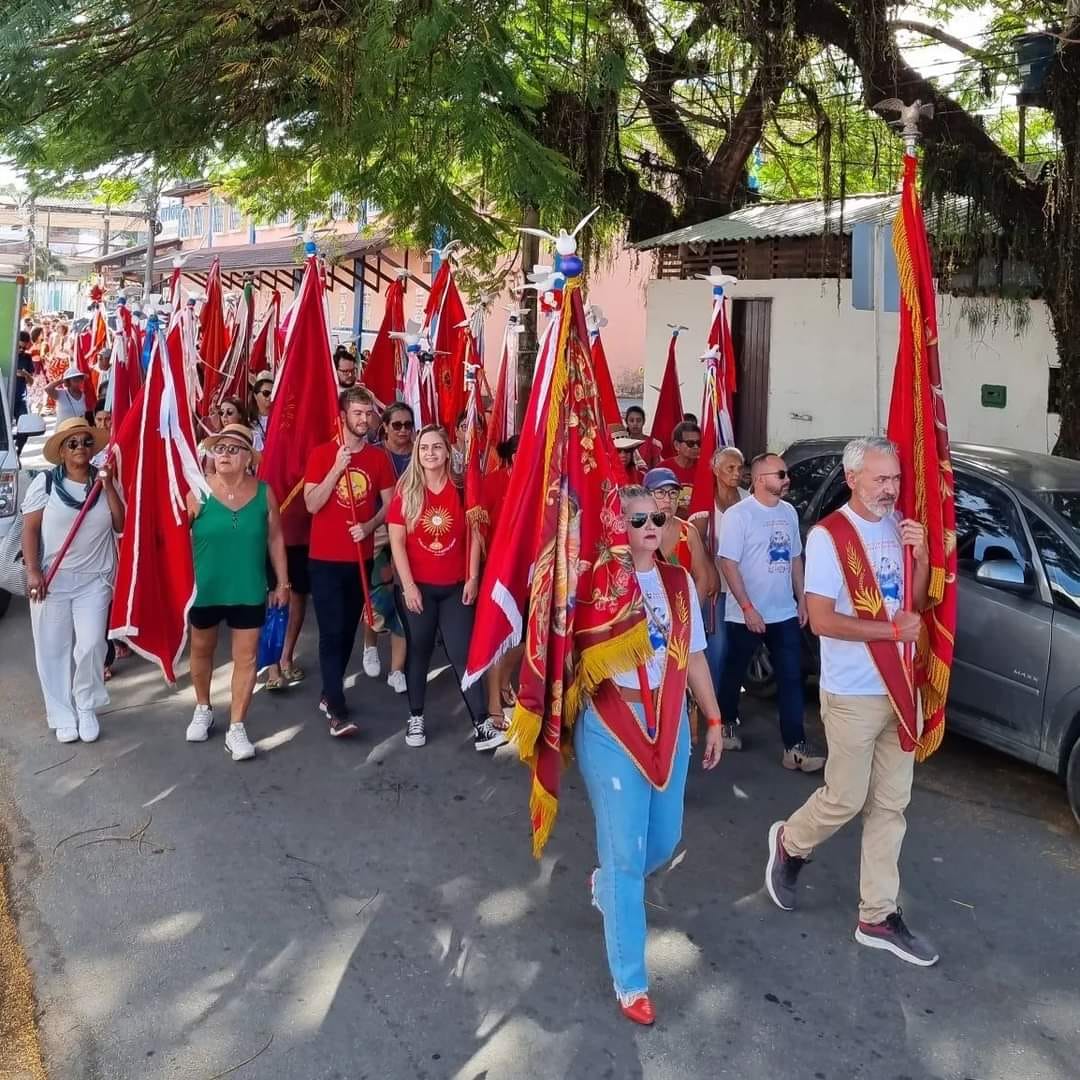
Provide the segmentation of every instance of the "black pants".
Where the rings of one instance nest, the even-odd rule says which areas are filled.
[[[459,685],[465,670],[474,621],[475,607],[465,605],[462,600],[463,582],[452,585],[431,585],[417,582],[423,604],[421,613],[415,614],[406,608],[401,587],[395,587],[395,599],[407,642],[407,653],[405,670],[410,711],[414,715],[423,715],[428,677],[437,629],[441,635],[446,654]],[[482,684],[479,680],[462,693],[474,727],[480,724],[486,715],[486,697]]]
[[[347,714],[344,695],[343,681],[363,611],[363,594],[359,567],[356,562],[336,562],[311,559],[309,565],[311,591],[319,632],[319,658],[323,695],[332,714],[341,718]],[[371,564],[369,560],[365,565],[370,580]]]

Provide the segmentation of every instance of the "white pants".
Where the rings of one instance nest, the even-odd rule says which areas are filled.
[[[61,568],[57,574],[44,602],[30,604],[36,664],[45,703],[49,729],[76,728],[78,713],[93,712],[109,704],[104,678],[104,663],[107,650],[106,636],[112,588],[108,581],[99,577],[88,579],[81,575],[66,576]]]

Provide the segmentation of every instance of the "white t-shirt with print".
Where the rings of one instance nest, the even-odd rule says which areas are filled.
[[[667,655],[667,644],[671,631],[671,614],[666,592],[658,570],[652,569],[647,571],[638,571],[636,576],[645,601],[645,609],[653,652],[652,656],[645,666],[650,689],[658,689],[661,683]],[[689,650],[690,654],[703,651],[707,647],[701,608],[693,581],[688,574],[691,629]],[[637,670],[615,674],[612,681],[617,685],[629,689],[640,689]]]
[[[774,507],[768,507],[752,496],[727,509],[722,518],[718,550],[718,556],[736,562],[750,602],[766,623],[776,623],[797,617],[797,605],[794,595],[791,571],[792,561],[803,553],[797,513],[791,504],[781,501]],[[745,624],[745,617],[734,595],[727,592],[725,621]]]
[[[903,553],[897,516],[894,514],[875,522],[865,520],[845,505],[840,511],[856,526],[882,594],[889,619],[893,618],[903,605]],[[885,695],[886,689],[865,643],[846,641],[822,637],[820,641],[821,664],[820,688],[830,693],[846,696]],[[855,615],[833,540],[823,528],[815,527],[807,538],[805,592],[834,600],[836,613],[846,615]]]

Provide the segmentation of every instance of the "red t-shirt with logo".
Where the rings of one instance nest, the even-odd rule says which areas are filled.
[[[675,475],[680,484],[681,490],[678,503],[678,512],[683,515],[689,507],[692,494],[696,471],[696,464],[685,466],[680,465],[676,457],[671,458],[660,461],[657,467],[670,469]]]
[[[380,448],[366,445],[352,454],[350,466],[342,475],[324,506],[312,516],[309,552],[310,559],[335,562],[356,562],[357,546],[349,534],[350,525],[368,522],[377,513],[380,491],[395,488],[396,478],[388,454]],[[319,484],[325,479],[334,462],[340,444],[329,442],[315,447],[309,456],[304,478],[305,484]],[[371,559],[374,555],[374,537],[370,534],[360,543],[363,559]],[[355,510],[354,515],[347,484],[350,480]]]
[[[463,503],[457,487],[449,480],[438,494],[426,489],[422,510],[413,528],[409,529],[406,524],[401,493],[396,493],[390,505],[387,517],[388,524],[406,527],[406,551],[413,578],[418,583],[433,585],[449,585],[464,581],[467,577],[466,522]]]

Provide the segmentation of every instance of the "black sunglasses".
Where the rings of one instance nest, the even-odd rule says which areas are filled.
[[[267,398],[271,397],[272,391],[270,390],[262,390],[257,392],[259,396]]]
[[[689,448],[700,448],[701,444],[701,440],[693,441],[687,440],[683,440],[682,444]]]
[[[650,519],[655,527],[663,527],[668,519],[668,513],[656,511],[650,513],[640,512],[628,515],[626,519],[629,526],[635,530],[643,528]]]
[[[80,449],[91,449],[95,444],[95,439],[90,436],[79,438],[75,436],[64,441],[63,446],[67,449],[73,451]]]
[[[775,476],[782,480],[787,478],[789,474],[785,468],[771,472],[761,473],[757,474],[760,476]]]
[[[403,421],[395,420],[389,422],[389,427],[395,431],[410,430],[414,430],[414,422],[411,420]]]

